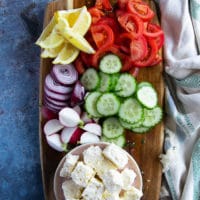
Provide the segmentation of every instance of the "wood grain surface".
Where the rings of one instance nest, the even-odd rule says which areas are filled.
[[[146,134],[135,134],[128,131],[126,135],[127,141],[130,145],[127,146],[126,149],[136,160],[142,172],[143,180],[143,191],[144,195],[142,199],[145,200],[158,200],[159,198],[162,174],[162,169],[161,165],[159,161],[159,156],[162,152],[164,135],[163,130],[163,122],[162,122]],[[43,126],[45,122],[42,116],[40,108],[39,136],[40,140],[40,152],[42,171],[44,192],[46,200],[54,200],[55,198],[53,192],[53,179],[56,168],[59,162],[64,155],[64,154],[55,151],[49,147],[44,136],[43,130]],[[154,67],[141,69],[137,78],[138,81],[143,81],[143,80],[151,82],[157,90],[159,99],[159,105],[163,106],[164,88],[163,75],[162,77],[163,69],[163,65],[162,63]],[[58,0],[48,4],[46,9],[44,21],[44,27],[46,26],[52,17],[55,11],[58,10],[80,7],[84,5],[93,5],[93,0],[86,1],[80,0]],[[43,98],[43,88],[45,76],[47,75],[52,67],[52,59],[41,59],[40,74],[40,94],[39,103],[41,109]],[[154,3],[151,1],[145,0],[145,2],[149,3],[152,8],[156,12]],[[155,17],[154,22],[158,23],[157,17]]]

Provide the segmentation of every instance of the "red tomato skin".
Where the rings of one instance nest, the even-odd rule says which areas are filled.
[[[88,9],[88,11],[90,14],[92,18],[92,24],[94,24],[98,22],[104,15],[104,13],[102,11],[95,7],[92,7]]]
[[[85,68],[80,56],[75,60],[75,67],[77,71],[79,74],[83,74],[85,72]]]
[[[107,11],[111,11],[112,9],[112,5],[111,5],[109,0],[96,0],[95,7],[99,9]]]

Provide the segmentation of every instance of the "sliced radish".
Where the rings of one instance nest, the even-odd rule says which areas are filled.
[[[45,100],[55,105],[55,106],[59,106],[66,107],[68,106],[68,102],[66,101],[62,101],[54,100],[50,98],[47,96],[45,96]]]
[[[72,92],[70,104],[72,107],[79,104],[83,102],[85,94],[85,89],[81,83],[80,81],[77,81],[74,87]]]
[[[83,112],[81,115],[81,120],[85,123],[92,123],[93,121],[93,119],[91,119],[87,112]]]
[[[83,132],[80,128],[76,127],[67,127],[63,129],[61,133],[61,141],[66,144],[68,143],[73,144],[77,144],[77,143],[80,139],[81,135]]]
[[[51,134],[53,135],[46,136],[47,142],[49,145],[49,146],[58,151],[61,152],[65,150],[64,145],[61,141],[60,136],[59,134]]]
[[[64,85],[71,85],[75,83],[78,79],[78,73],[75,68],[72,64],[67,64],[69,65],[54,65],[52,71],[53,77],[55,77],[55,80],[60,83]]]
[[[54,112],[47,107],[46,106],[42,106],[41,109],[41,113],[44,118],[48,120],[54,119],[59,117],[58,116],[56,112]]]
[[[48,74],[45,79],[45,86],[50,90],[56,93],[61,94],[66,94],[70,93],[73,89],[72,87],[64,86],[58,83],[54,80],[50,74]]]
[[[60,123],[61,122],[57,119],[54,119],[47,121],[44,126],[44,130],[43,128],[45,135],[46,135],[48,136],[58,132],[65,127]]]
[[[63,108],[59,113],[59,117],[60,123],[67,127],[74,127],[80,125],[84,124],[83,123],[83,122],[80,118],[80,117],[76,111],[71,108],[67,107],[65,108]]]
[[[71,98],[69,97],[72,95],[66,94],[60,94],[50,91],[45,85],[44,90],[45,95],[54,100],[63,101],[65,101]]]
[[[73,107],[73,111],[74,109],[79,115],[80,117],[81,113],[81,109],[80,106],[76,105],[78,106]]]
[[[82,129],[86,131],[94,134],[98,136],[101,136],[102,132],[101,126],[99,124],[95,123],[88,123],[84,125]]]
[[[93,134],[89,132],[85,132],[81,135],[80,139],[80,143],[82,144],[89,143],[93,143],[101,141],[100,140],[100,138],[96,135]]]

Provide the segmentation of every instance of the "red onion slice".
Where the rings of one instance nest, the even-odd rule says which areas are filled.
[[[58,83],[52,78],[50,74],[48,74],[45,79],[45,86],[50,90],[56,93],[61,94],[66,94],[71,92],[73,88],[71,87],[64,86]]]
[[[78,73],[75,68],[72,64],[67,64],[69,65],[54,65],[52,71],[53,77],[55,77],[55,80],[61,84],[66,85],[71,85],[75,83],[78,79]]]
[[[58,118],[58,115],[54,112],[56,111],[51,110],[45,106],[42,106],[41,109],[42,116],[46,119],[49,120],[53,119]]]
[[[43,97],[45,98],[45,101],[47,101],[57,106],[61,106],[66,107],[68,106],[68,102],[66,101],[67,102],[54,100],[50,98],[47,96]]]
[[[69,99],[70,98],[70,94],[60,94],[50,91],[45,85],[44,90],[45,95],[53,100],[60,101],[65,101]]]
[[[45,100],[44,103],[45,106],[50,110],[57,113],[64,108],[62,107],[64,106],[57,106]]]

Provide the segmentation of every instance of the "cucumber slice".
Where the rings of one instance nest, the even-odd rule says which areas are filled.
[[[145,127],[152,127],[159,123],[162,119],[163,114],[162,109],[158,106],[156,106],[156,107],[152,109],[148,109],[144,108],[144,120],[142,124]]]
[[[97,118],[101,117],[101,116],[98,112],[96,108],[97,99],[101,96],[101,93],[99,92],[92,92],[88,94],[85,100],[85,108],[88,114],[92,116],[92,117],[96,117]]]
[[[86,90],[91,91],[96,89],[97,88],[98,88],[100,80],[98,73],[95,69],[91,68],[90,68],[88,69],[84,72],[84,73],[81,78],[81,82],[85,88]]]
[[[140,82],[137,86],[137,90],[138,89],[144,86],[148,86],[153,87],[151,83],[146,81],[144,81]]]
[[[115,88],[119,78],[120,74],[119,73],[115,73],[115,74],[110,75],[112,82],[110,91],[115,91]]]
[[[107,137],[108,138],[114,138],[118,137],[124,133],[124,129],[121,125],[118,119],[119,118],[114,117],[110,117],[105,120],[104,121],[102,127],[103,127],[102,131],[103,135]]]
[[[121,105],[119,112],[119,116],[123,121],[133,124],[138,122],[143,119],[143,108],[139,102],[134,98],[129,98],[125,100]]]
[[[121,147],[124,147],[126,143],[125,135],[124,134],[116,138],[110,139],[104,136],[102,136],[101,140],[105,142],[112,143],[113,143]]]
[[[101,115],[106,116],[111,116],[117,114],[119,110],[120,106],[120,102],[117,96],[112,93],[105,93],[101,95],[98,99],[96,104],[97,110]]]
[[[100,61],[100,63],[99,67],[102,72],[110,74],[116,73],[120,71],[122,67],[122,64],[120,59],[117,55],[113,54],[109,54],[105,55]]]
[[[137,128],[141,126],[143,121],[144,120],[140,120],[139,122],[132,124],[125,121],[121,119],[120,118],[120,122],[122,126],[126,129],[131,130],[134,128]]]
[[[140,126],[142,127],[133,128],[132,131],[136,133],[144,133],[148,132],[151,128],[152,127],[146,127]]]
[[[119,78],[116,86],[115,89],[117,95],[123,97],[128,97],[132,95],[133,95],[136,90],[136,82],[135,78],[131,75],[127,73],[122,73],[124,74],[121,74]]]
[[[155,107],[157,105],[158,101],[157,93],[155,89],[151,86],[147,85],[144,85],[139,87],[136,93],[136,96],[138,100],[141,104],[147,108],[151,109]]]
[[[100,79],[100,84],[99,91],[103,92],[107,92],[110,91],[112,84],[112,80],[111,76],[105,73],[101,72],[99,73]]]

